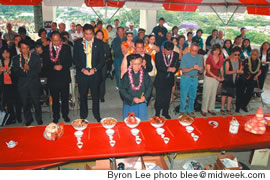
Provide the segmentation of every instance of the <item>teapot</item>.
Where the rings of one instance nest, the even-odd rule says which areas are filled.
[[[14,148],[17,144],[18,143],[12,140],[8,142],[6,142],[6,143],[9,149],[10,148]]]

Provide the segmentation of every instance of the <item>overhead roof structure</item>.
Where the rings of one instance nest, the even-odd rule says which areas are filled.
[[[81,6],[84,4],[92,9],[99,18],[101,17],[97,13],[92,7],[106,7],[105,16],[105,20],[107,17],[107,7],[114,7],[119,8],[113,15],[110,19],[125,5],[127,8],[146,9],[156,9],[156,10],[164,8],[166,10],[172,11],[176,11],[195,12],[198,8],[200,12],[213,12],[217,15],[224,25],[228,25],[235,13],[243,13],[247,10],[248,14],[263,15],[270,15],[270,0],[0,0],[0,4],[5,5],[38,5],[42,2],[47,6]],[[220,17],[219,13],[233,13],[226,21]]]
[[[0,0],[0,4],[5,5],[38,5],[42,2],[48,6],[81,6],[85,4],[90,7],[107,7],[105,6],[121,8],[125,5],[129,8],[154,9],[159,9],[163,7],[165,10],[176,11],[184,11],[193,12],[199,9],[200,12],[215,12],[215,11],[220,13],[224,12],[228,12],[243,13],[247,9],[248,14],[265,15],[270,15],[270,0]]]

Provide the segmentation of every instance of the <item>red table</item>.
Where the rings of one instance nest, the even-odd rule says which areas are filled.
[[[137,128],[141,130],[139,134],[142,139],[142,143],[138,145],[135,141],[135,137],[131,134],[130,129],[123,122],[119,122],[114,128],[115,132],[114,137],[116,144],[112,148],[109,143],[109,138],[106,134],[104,129],[100,123],[92,123],[84,130],[84,134],[82,138],[83,145],[82,149],[78,149],[76,144],[77,140],[74,135],[75,129],[70,125],[65,125],[64,130],[64,135],[56,141],[48,141],[43,136],[43,132],[46,126],[7,128],[0,129],[0,169],[35,169],[55,165],[74,160],[93,159],[151,154],[198,151],[212,151],[244,149],[252,149],[270,147],[270,129],[267,127],[267,132],[263,135],[256,135],[246,132],[243,127],[245,123],[251,116],[241,117],[243,116],[234,116],[240,122],[240,128],[238,134],[234,135],[229,133],[229,123],[233,117],[210,117],[206,119],[202,118],[196,118],[193,124],[195,134],[199,135],[199,139],[196,143],[191,136],[179,122],[178,120],[167,120],[163,127],[165,130],[165,136],[170,138],[170,142],[167,144],[164,143],[162,138],[157,134],[155,128],[148,122],[141,122]],[[12,149],[7,148],[6,142],[11,140],[18,142],[18,145]],[[207,123],[211,120],[219,121],[219,125],[216,129]],[[265,116],[270,116],[270,113]]]

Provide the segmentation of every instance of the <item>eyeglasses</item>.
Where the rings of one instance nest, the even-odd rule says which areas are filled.
[[[240,54],[234,54],[234,56],[240,56]]]

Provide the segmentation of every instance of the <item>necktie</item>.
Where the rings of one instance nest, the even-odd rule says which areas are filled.
[[[92,67],[92,45],[91,41],[87,41],[89,42],[86,44],[88,44],[87,47],[87,68],[91,69]]]
[[[167,59],[167,64],[169,64],[170,56],[168,54]]]

